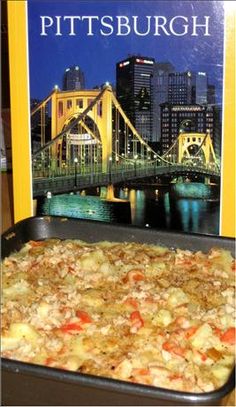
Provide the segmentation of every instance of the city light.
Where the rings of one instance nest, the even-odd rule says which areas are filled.
[[[145,59],[136,58],[136,62],[142,64],[148,64],[153,65],[154,63],[154,61]]]
[[[197,106],[193,106],[189,105],[191,106],[174,106],[172,109],[172,111],[202,111],[203,109],[200,105],[199,107]]]
[[[123,67],[128,65],[131,63],[129,61],[125,61],[125,62],[119,64],[119,67]]]

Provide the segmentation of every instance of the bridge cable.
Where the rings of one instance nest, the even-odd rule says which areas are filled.
[[[50,100],[52,96],[56,91],[54,89],[49,95],[38,104],[34,107],[36,108],[33,108],[31,112],[31,116],[32,116],[45,104]]]
[[[132,124],[128,117],[125,114],[120,104],[112,92],[112,100],[116,108],[120,113],[124,120],[126,125],[128,125],[131,130],[133,133],[138,139],[142,145],[143,145],[156,155],[161,160],[169,163],[171,164],[173,163],[166,161],[168,160],[163,159],[163,157],[159,155],[145,142]]]

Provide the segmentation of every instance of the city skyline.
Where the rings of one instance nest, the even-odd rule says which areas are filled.
[[[30,74],[30,94],[31,98],[43,99],[48,95],[56,84],[61,88],[63,74],[69,66],[78,65],[85,74],[85,87],[89,89],[98,86],[107,81],[115,85],[116,63],[121,60],[125,60],[130,55],[144,54],[148,57],[153,58],[158,62],[170,62],[175,66],[177,71],[182,72],[189,70],[194,72],[203,71],[207,73],[210,83],[216,86],[217,103],[221,103],[223,68],[223,2],[198,2],[186,1],[184,5],[184,14],[190,16],[194,14],[201,16],[209,14],[215,22],[211,27],[211,36],[199,37],[186,36],[182,37],[138,37],[133,35],[120,37],[104,37],[98,36],[80,38],[76,36],[49,36],[43,37],[39,35],[39,15],[56,15],[61,13],[74,14],[92,14],[96,11],[96,15],[112,14],[124,14],[128,15],[135,14],[142,16],[158,13],[170,18],[174,15],[183,12],[183,2],[148,1],[144,11],[141,2],[124,1],[120,2],[114,1],[111,5],[103,0],[99,5],[93,1],[65,2],[61,1],[55,2],[40,2],[30,0],[28,8],[28,19]]]

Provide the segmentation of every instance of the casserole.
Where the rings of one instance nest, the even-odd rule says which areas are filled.
[[[18,404],[25,405],[109,405],[170,405],[216,405],[233,387],[233,372],[224,386],[215,391],[203,394],[188,393],[161,388],[157,388],[89,375],[69,372],[56,369],[9,360],[3,360],[2,364],[3,370],[3,400],[5,404],[10,405]],[[24,243],[30,240],[41,240],[49,238],[78,239],[90,242],[98,242],[102,240],[108,240],[120,242],[125,241],[145,243],[152,243],[175,248],[206,251],[213,247],[218,246],[233,251],[233,240],[229,239],[198,235],[193,236],[176,233],[157,232],[157,231],[124,226],[119,226],[94,222],[52,217],[30,218],[20,222],[2,236],[2,253],[4,257],[21,248]]]

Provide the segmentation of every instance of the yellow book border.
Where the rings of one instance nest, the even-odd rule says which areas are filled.
[[[11,118],[12,167],[13,175],[13,195],[14,217],[14,223],[33,215],[32,194],[31,159],[30,126],[29,95],[28,53],[28,41],[27,26],[26,22],[27,18],[27,1],[8,1],[8,28],[10,77],[10,96]]]
[[[29,103],[29,86],[28,53],[27,14],[27,1],[20,0],[8,0],[8,21],[9,43],[10,77],[11,111],[12,147],[13,185],[14,217],[14,223],[33,215],[32,181],[31,168],[30,118]],[[235,2],[228,1],[225,13],[225,55],[223,109],[224,114],[223,119],[222,156],[221,185],[220,235],[225,236],[235,237],[235,17],[236,13],[235,6]]]
[[[223,107],[223,124],[222,147],[222,158],[221,181],[221,202],[220,225],[220,235],[225,236],[235,237],[235,214],[236,210],[235,193],[235,189],[236,185],[235,180],[235,100],[235,31],[236,9],[236,1],[228,1],[226,5],[225,16],[225,44],[224,67]]]

